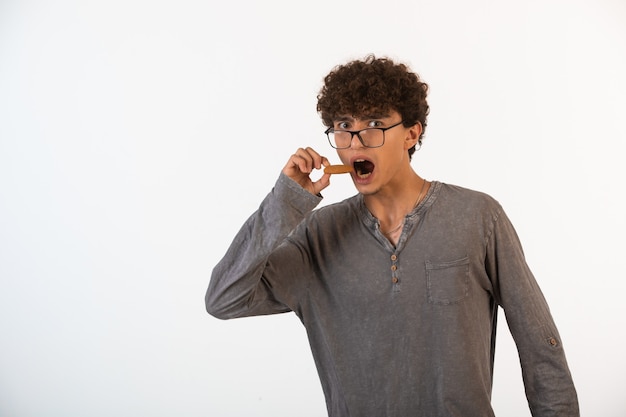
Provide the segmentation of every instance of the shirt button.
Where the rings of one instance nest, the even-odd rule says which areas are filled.
[[[397,281],[399,281],[397,277],[393,277],[392,280],[392,282],[395,284],[399,282]]]
[[[392,271],[396,271],[397,270],[397,266],[396,265],[392,265],[391,268]]]
[[[391,257],[392,262],[393,261],[396,261],[397,259],[397,257],[394,253]]]
[[[548,339],[549,344],[552,346],[557,346],[558,343],[556,339],[552,337]]]

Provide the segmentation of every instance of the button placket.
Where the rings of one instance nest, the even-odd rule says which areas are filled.
[[[398,269],[398,257],[396,253],[392,254],[390,258],[391,262],[391,268],[390,266],[391,274],[391,281],[393,285],[393,290],[395,291],[399,291],[399,279],[397,271]]]

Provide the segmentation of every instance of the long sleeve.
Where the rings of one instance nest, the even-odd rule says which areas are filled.
[[[320,201],[321,197],[310,194],[296,183],[281,173],[273,189],[262,202],[259,208],[244,224],[234,239],[225,255],[214,268],[205,298],[206,309],[212,315],[221,319],[279,313],[289,311],[289,307],[274,297],[270,283],[263,279],[263,271],[270,255],[285,239],[289,234]]]
[[[526,394],[533,417],[565,416],[570,417],[580,416],[577,395],[567,363],[559,334],[546,301],[536,281],[525,260],[522,248],[515,230],[504,213],[500,212],[495,221],[493,231],[488,238],[487,249],[487,268],[494,287],[494,296],[505,312],[507,323],[518,348]]]

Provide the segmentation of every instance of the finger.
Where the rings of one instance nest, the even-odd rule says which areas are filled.
[[[291,155],[285,166],[283,170],[286,174],[290,176],[303,174],[308,174],[309,170],[307,167],[307,161],[303,156],[296,153],[296,154]]]
[[[310,147],[306,149],[300,148],[295,152],[296,159],[298,166],[302,172],[306,173],[310,173],[315,165],[315,155],[309,151]]]
[[[321,169],[323,162],[326,158],[321,156],[319,153],[312,148],[307,146],[306,150],[307,154],[311,157],[312,164],[312,168],[319,169]]]
[[[325,168],[326,167],[328,166],[332,164],[330,162],[326,157],[322,157],[322,164]]]

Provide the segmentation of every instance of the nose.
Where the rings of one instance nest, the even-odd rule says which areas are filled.
[[[350,148],[356,149],[365,147],[362,141],[360,136],[360,132],[351,132],[352,135],[351,140]]]

